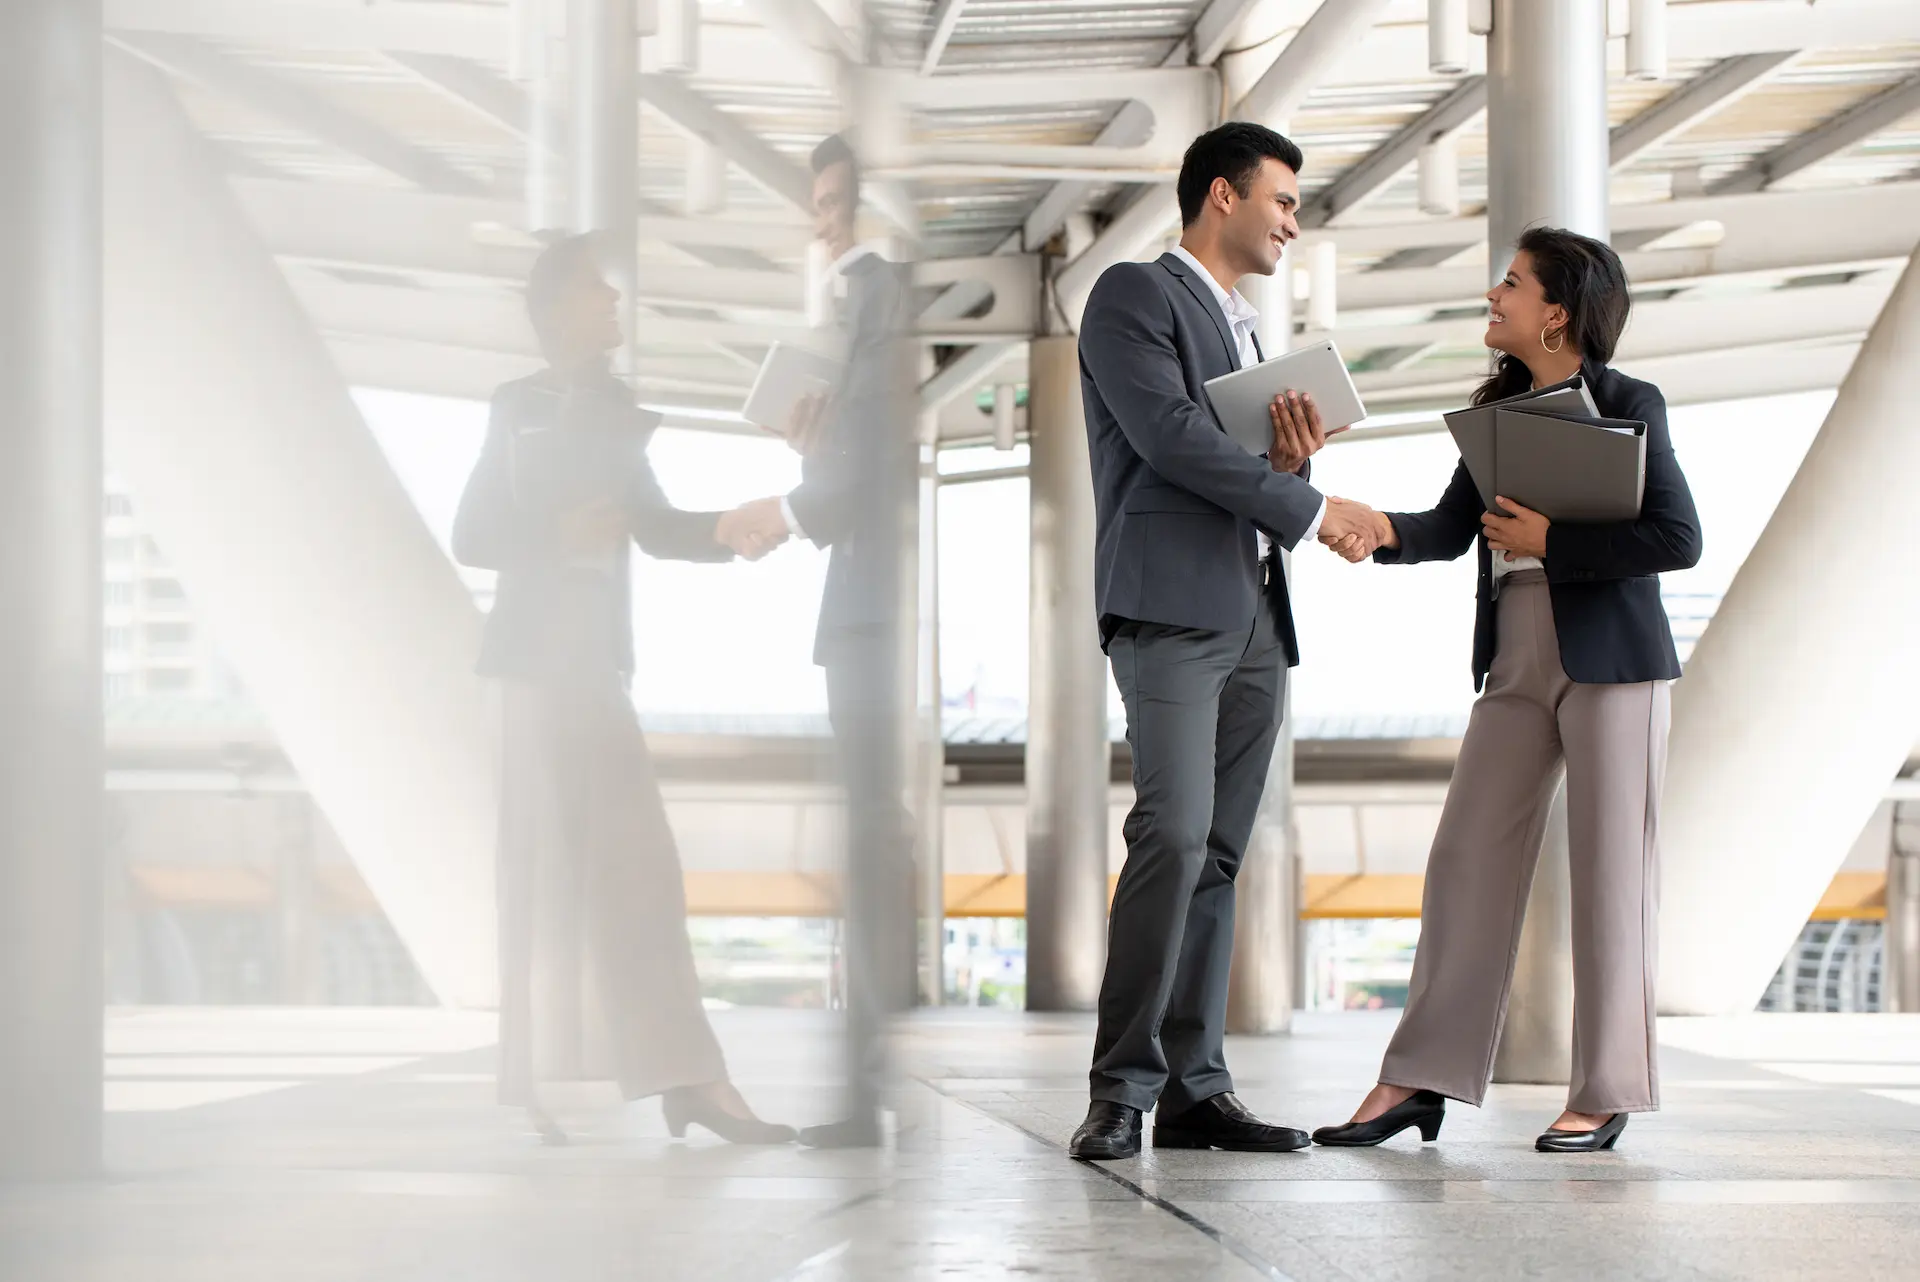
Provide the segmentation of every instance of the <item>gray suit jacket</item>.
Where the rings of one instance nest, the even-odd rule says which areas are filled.
[[[1108,269],[1093,288],[1081,325],[1079,353],[1096,504],[1096,602],[1104,645],[1127,620],[1219,631],[1248,629],[1259,598],[1260,572],[1256,528],[1291,550],[1305,534],[1323,500],[1301,474],[1280,473],[1226,436],[1207,398],[1203,383],[1240,367],[1228,321],[1204,281],[1194,279],[1183,260],[1169,253],[1154,263],[1120,263]],[[1271,575],[1290,666],[1299,660],[1284,578],[1275,566]]]
[[[848,637],[880,634],[898,620],[906,552],[902,539],[904,511],[916,500],[917,474],[912,349],[907,334],[909,297],[904,269],[875,255],[865,255],[847,268],[848,292],[840,317],[847,334],[847,364],[828,404],[821,443],[804,458],[801,484],[786,496],[793,513],[811,542],[831,549],[816,634],[815,662],[825,664]]]

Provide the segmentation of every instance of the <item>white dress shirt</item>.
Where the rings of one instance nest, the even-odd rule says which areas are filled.
[[[1259,362],[1261,357],[1253,337],[1260,313],[1236,290],[1225,290],[1194,256],[1182,246],[1176,246],[1171,252],[1187,264],[1210,288],[1233,334],[1240,368]],[[1317,512],[1300,541],[1307,544],[1315,539],[1326,514],[1327,506],[1324,497]],[[1259,532],[1260,558],[1265,559],[1271,548],[1271,540],[1265,532]]]

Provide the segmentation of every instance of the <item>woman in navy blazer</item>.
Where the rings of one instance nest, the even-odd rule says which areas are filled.
[[[1472,398],[1478,406],[1582,376],[1601,415],[1647,425],[1644,499],[1637,519],[1599,523],[1556,522],[1500,496],[1506,515],[1487,512],[1463,462],[1435,507],[1419,513],[1374,513],[1375,538],[1334,544],[1344,556],[1395,565],[1456,558],[1474,546],[1480,567],[1473,661],[1476,701],[1428,862],[1419,946],[1406,1008],[1375,1086],[1349,1123],[1315,1132],[1317,1143],[1373,1145],[1410,1126],[1436,1137],[1447,1097],[1479,1105],[1489,1081],[1534,867],[1564,763],[1573,890],[1575,1002],[1572,1075],[1567,1110],[1535,1143],[1544,1152],[1612,1148],[1629,1113],[1658,1107],[1653,1005],[1658,813],[1669,708],[1668,682],[1681,674],[1657,575],[1694,566],[1701,553],[1700,521],[1670,439],[1661,392],[1608,367],[1631,308],[1626,274],[1607,244],[1557,228],[1525,232],[1507,275],[1488,295],[1495,370]]]

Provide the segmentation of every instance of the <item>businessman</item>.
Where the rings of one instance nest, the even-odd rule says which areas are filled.
[[[758,555],[791,537],[831,549],[815,638],[814,661],[825,670],[829,712],[847,804],[844,960],[848,1089],[846,1113],[839,1121],[802,1130],[801,1142],[814,1147],[865,1147],[880,1143],[880,1037],[886,1016],[911,1001],[914,975],[912,825],[901,803],[908,746],[904,738],[901,615],[908,507],[916,498],[917,441],[913,433],[913,352],[907,340],[909,296],[905,269],[856,237],[861,178],[857,157],[843,138],[834,135],[813,152],[815,232],[832,258],[837,321],[847,344],[846,366],[829,397],[808,401],[789,426],[789,442],[803,455],[801,484],[786,495],[757,500],[720,518],[717,536],[744,556]]]
[[[1084,312],[1078,344],[1096,504],[1096,599],[1101,637],[1126,707],[1136,801],[1123,829],[1129,852],[1114,896],[1090,1083],[1091,1107],[1069,1148],[1076,1159],[1119,1159],[1140,1153],[1143,1113],[1156,1109],[1155,1146],[1277,1152],[1307,1146],[1307,1133],[1261,1121],[1238,1101],[1223,1057],[1223,1036],[1234,917],[1234,880],[1246,849],[1282,715],[1286,671],[1299,660],[1286,583],[1275,547],[1347,536],[1367,518],[1327,503],[1307,481],[1310,457],[1326,439],[1310,399],[1285,393],[1272,404],[1273,445],[1266,458],[1251,454],[1226,435],[1204,392],[1204,382],[1262,358],[1254,310],[1233,286],[1245,274],[1272,275],[1298,229],[1300,151],[1292,141],[1262,126],[1236,121],[1199,136],[1185,153],[1177,185],[1183,228],[1180,246],[1152,263],[1115,264],[1097,281]]]

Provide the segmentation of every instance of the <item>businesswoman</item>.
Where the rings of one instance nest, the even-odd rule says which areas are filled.
[[[1480,696],[1473,709],[1427,865],[1421,934],[1407,1004],[1375,1086],[1348,1123],[1315,1132],[1318,1144],[1374,1145],[1410,1126],[1434,1139],[1448,1098],[1479,1105],[1484,1097],[1505,1012],[1522,919],[1551,801],[1564,762],[1569,820],[1575,986],[1572,1074],[1566,1112],[1535,1143],[1542,1152],[1612,1149],[1630,1113],[1658,1108],[1654,1023],[1658,815],[1669,715],[1669,682],[1681,674],[1656,576],[1695,565],[1702,543],[1694,503],[1672,448],[1661,391],[1608,367],[1629,313],[1628,283],[1618,256],[1603,242],[1555,228],[1525,232],[1505,278],[1490,291],[1486,344],[1496,350],[1493,372],[1472,398],[1477,406],[1582,376],[1602,416],[1644,422],[1647,429],[1644,500],[1637,520],[1587,524],[1554,522],[1503,497],[1510,518],[1486,513],[1464,462],[1431,511],[1375,515],[1376,561],[1393,565],[1456,558],[1477,544],[1480,574],[1472,669]],[[1356,560],[1364,547],[1335,547]]]
[[[575,236],[544,250],[528,279],[527,303],[548,367],[496,390],[484,447],[458,508],[451,539],[454,556],[466,565],[498,571],[495,601],[484,630],[479,671],[501,682],[503,768],[497,863],[501,998],[500,1101],[525,1108],[546,1143],[567,1142],[549,1110],[553,1083],[613,1081],[628,1100],[660,1095],[674,1134],[695,1122],[734,1142],[784,1143],[795,1131],[758,1120],[730,1083],[721,1051],[703,1009],[688,938],[681,869],[653,767],[627,691],[633,669],[629,560],[632,541],[656,557],[721,562],[732,555],[715,537],[718,515],[678,511],[667,502],[645,458],[653,422],[609,370],[607,353],[622,342],[614,290],[600,276],[589,239]]]

